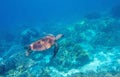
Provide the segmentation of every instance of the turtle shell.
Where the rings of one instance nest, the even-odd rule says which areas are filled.
[[[37,41],[32,43],[31,45],[30,43],[31,50],[36,51],[41,51],[51,48],[52,46],[55,42],[55,37],[53,36],[47,36]]]

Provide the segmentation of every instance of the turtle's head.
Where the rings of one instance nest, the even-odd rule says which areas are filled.
[[[59,34],[54,38],[57,40],[63,37],[65,35],[61,34]]]

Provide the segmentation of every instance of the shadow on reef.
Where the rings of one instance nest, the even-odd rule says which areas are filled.
[[[26,30],[22,31],[21,36],[21,44],[24,46],[30,44],[33,40],[34,42],[36,37],[37,39],[40,35],[40,34],[37,30],[33,29],[24,29]]]
[[[1,63],[0,66],[0,74],[3,75],[8,71],[12,69],[15,69],[16,67],[16,60],[14,58],[10,58],[3,63],[5,64]]]
[[[28,65],[30,61],[25,55],[25,53],[21,52],[17,52],[19,53],[14,54],[7,59],[0,63],[0,75],[4,76],[12,74],[12,73],[9,72],[13,71],[13,73],[18,70],[19,70],[20,73],[22,71],[18,69],[20,67],[24,72],[29,66]]]

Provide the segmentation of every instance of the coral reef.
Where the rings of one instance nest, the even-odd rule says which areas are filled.
[[[92,72],[84,73],[80,73],[82,72],[73,74],[70,76],[67,77],[119,77],[120,75],[118,72],[116,75],[112,75],[112,74],[108,72],[106,73],[103,72],[97,73],[90,71]]]
[[[25,56],[25,51],[23,48],[24,46],[29,44],[33,41],[40,38],[39,30],[35,29],[26,29],[21,32],[21,40],[19,44],[16,41],[9,46],[9,48],[5,49],[0,48],[0,52],[1,53],[2,53],[2,57],[0,54],[0,76],[1,75],[5,77],[120,77],[120,49],[120,35],[119,37],[120,31],[119,32],[120,26],[120,20],[113,17],[113,18],[109,16],[102,16],[96,13],[97,14],[92,13],[94,14],[89,14],[85,16],[86,17],[82,19],[71,24],[61,24],[63,23],[57,24],[47,24],[47,26],[52,25],[66,25],[63,27],[51,27],[48,31],[53,31],[54,35],[60,32],[64,34],[66,36],[62,39],[57,41],[59,45],[59,50],[55,58],[51,59],[51,57],[53,54],[53,48],[50,49],[43,52],[36,52],[29,56]],[[0,41],[0,46],[3,47],[8,44],[2,44],[7,42],[1,41]],[[116,11],[113,11],[113,14],[117,16]],[[5,51],[4,52],[3,54],[1,51]],[[93,21],[90,20],[95,20]]]

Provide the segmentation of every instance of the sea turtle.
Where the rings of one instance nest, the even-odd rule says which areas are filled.
[[[51,34],[48,35],[42,38],[41,39],[34,42],[29,45],[30,46],[25,47],[25,50],[27,47],[26,56],[30,56],[28,55],[33,51],[43,51],[48,49],[52,47],[53,45],[54,47],[54,53],[53,57],[55,57],[56,53],[57,55],[58,49],[59,48],[57,42],[56,41],[62,37],[63,37],[63,34],[59,34],[56,36],[55,36]]]

